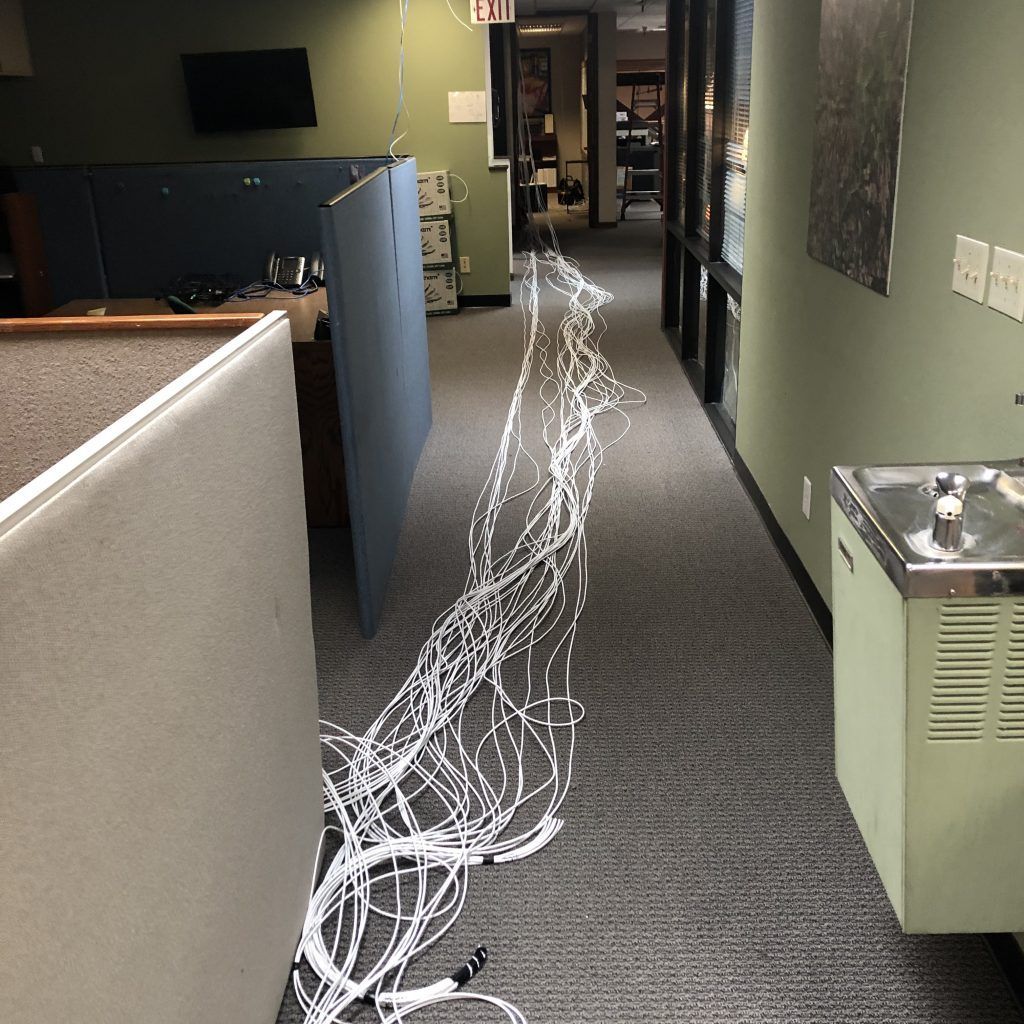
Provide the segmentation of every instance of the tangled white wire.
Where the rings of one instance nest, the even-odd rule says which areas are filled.
[[[518,861],[544,848],[565,824],[558,816],[571,780],[576,728],[584,709],[569,693],[569,665],[588,584],[585,523],[605,451],[623,437],[630,423],[622,406],[646,400],[642,393],[618,383],[599,347],[607,325],[600,309],[614,297],[585,276],[575,261],[563,255],[546,211],[547,242],[532,228],[533,251],[526,253],[521,298],[524,316],[522,364],[494,462],[475,509],[469,536],[469,573],[462,596],[436,620],[414,668],[391,702],[363,736],[322,721],[326,828],[321,844],[337,843],[311,899],[296,957],[292,983],[308,1024],[329,1024],[355,1004],[371,1004],[384,1024],[396,1023],[429,1006],[468,999],[494,1008],[514,1024],[527,1024],[520,1010],[496,996],[461,990],[488,959],[481,945],[450,975],[427,985],[406,980],[411,965],[452,927],[465,902],[469,867]],[[524,444],[523,396],[534,378],[539,378],[539,416],[533,427],[546,453],[543,470]],[[539,316],[543,282],[566,298],[567,307],[552,337]],[[605,441],[598,436],[597,419],[614,412],[621,428]],[[403,36],[409,0],[401,0]],[[522,512],[519,527],[510,522],[511,512]],[[530,147],[519,124],[522,152]],[[513,830],[515,818],[529,821]]]
[[[469,538],[470,569],[463,595],[437,620],[408,679],[369,730],[360,737],[333,723],[322,723],[327,830],[339,843],[311,900],[293,974],[295,992],[310,1024],[334,1021],[354,1002],[372,1003],[382,1022],[400,1021],[424,1007],[458,999],[475,999],[497,1008],[512,1022],[526,1020],[516,1008],[496,997],[457,990],[483,966],[487,951],[480,947],[457,972],[432,984],[408,986],[405,977],[411,962],[445,934],[463,906],[469,866],[513,862],[542,849],[563,827],[558,814],[570,782],[575,731],[584,709],[569,693],[568,667],[587,584],[585,521],[604,454],[628,429],[626,387],[616,381],[599,347],[606,324],[599,309],[613,298],[560,253],[553,233],[551,245],[525,255],[523,362],[494,463],[476,507]],[[540,435],[548,454],[543,472],[523,443],[523,399],[529,380],[540,375]],[[550,337],[540,318],[541,271],[546,281],[569,300],[555,337]],[[526,521],[505,546],[497,539],[512,507],[523,508]],[[608,411],[619,415],[621,430],[609,440],[601,441],[594,421]],[[513,819],[529,812],[529,824],[513,831]],[[303,960],[320,981],[308,986]]]

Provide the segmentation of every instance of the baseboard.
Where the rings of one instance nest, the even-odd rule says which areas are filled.
[[[1024,951],[1014,935],[1007,933],[992,933],[982,935],[987,947],[1020,1009],[1024,1014]]]
[[[463,308],[474,307],[507,307],[511,306],[511,294],[492,294],[490,295],[460,295],[458,298],[458,305]]]
[[[692,389],[700,402],[706,414],[709,406],[704,402],[705,391],[705,376],[704,369],[696,359],[684,356],[681,359],[681,365]],[[711,425],[715,425],[713,420]]]
[[[751,500],[778,551],[794,580],[817,625],[830,646],[832,642],[833,627],[831,611],[806,569],[771,509],[768,502],[751,472],[738,452],[733,451],[732,458],[734,468],[741,483]]]

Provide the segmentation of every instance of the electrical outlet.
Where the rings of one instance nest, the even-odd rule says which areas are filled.
[[[802,511],[805,518],[809,520],[811,517],[812,485],[810,480],[805,476],[803,479],[802,502]]]
[[[467,274],[471,272],[471,262],[469,256],[463,256],[459,257],[460,273]]]
[[[952,290],[978,303],[984,303],[986,287],[988,278],[989,244],[958,234],[953,265]]]
[[[33,163],[38,164],[44,164],[44,159],[42,149],[39,145],[33,145],[30,150]]]
[[[1024,322],[1024,255],[995,246],[994,252],[988,303],[989,308],[1005,314],[1020,322]]]

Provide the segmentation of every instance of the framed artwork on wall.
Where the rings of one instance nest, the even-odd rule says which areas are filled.
[[[814,134],[807,250],[810,256],[881,294],[889,295],[894,222],[913,0],[822,0],[816,117]]]
[[[520,58],[525,110],[527,118],[539,117],[552,112],[551,101],[551,50],[546,48],[521,49]]]

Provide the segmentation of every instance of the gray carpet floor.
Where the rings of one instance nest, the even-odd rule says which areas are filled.
[[[646,390],[649,402],[634,413],[632,431],[606,458],[588,522],[591,588],[574,655],[574,691],[586,705],[563,832],[542,854],[516,865],[475,871],[467,904],[440,961],[454,966],[482,941],[492,959],[473,987],[513,1000],[533,1023],[904,1022],[915,1024],[1005,1024],[1022,1020],[979,938],[902,936],[832,773],[830,653],[743,491],[658,327],[660,228],[656,221],[635,218],[614,231],[590,232],[568,224],[561,232],[564,250],[580,259],[587,274],[615,293],[604,347],[620,379]],[[514,308],[471,311],[430,321],[434,425],[418,470],[381,630],[371,643],[358,636],[346,536],[329,530],[311,535],[312,582],[322,714],[351,728],[366,727],[408,672],[435,616],[462,592],[469,515],[493,457],[521,357],[521,314]],[[495,1021],[500,1017],[472,1004],[414,1020]],[[291,1024],[302,1017],[288,993],[279,1020]],[[365,1008],[354,1019],[375,1019]]]

